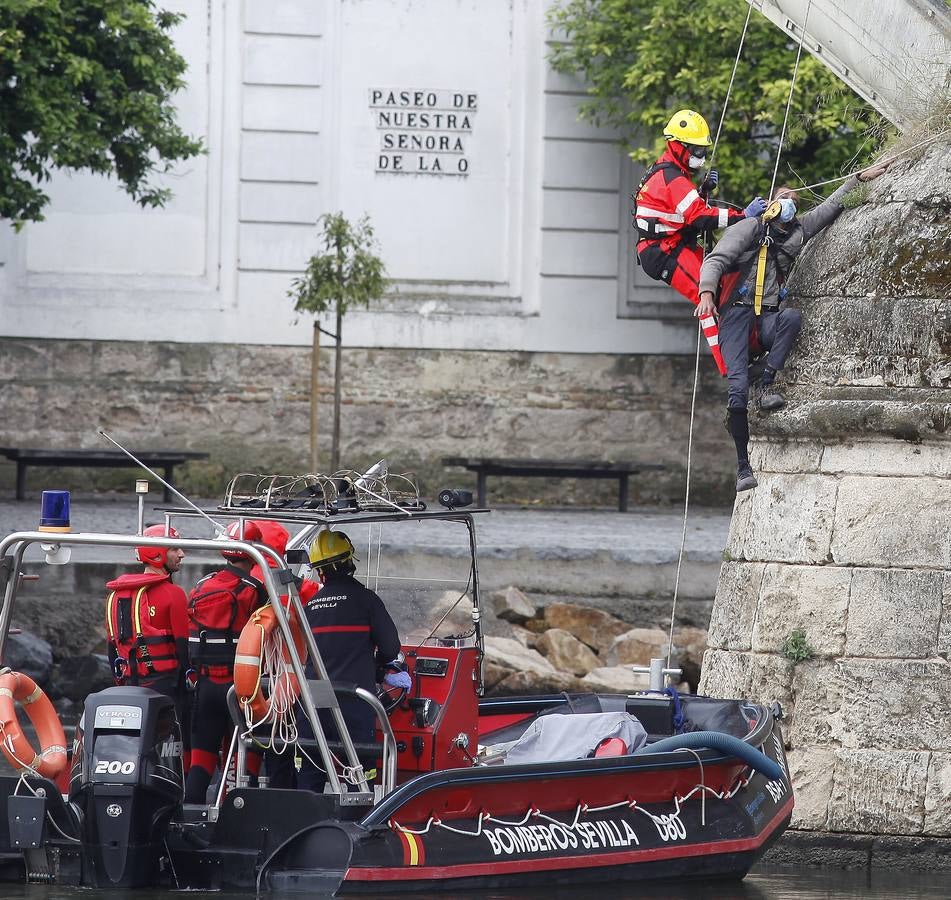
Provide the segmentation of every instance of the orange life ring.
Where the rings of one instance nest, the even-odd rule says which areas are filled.
[[[264,720],[270,712],[271,704],[261,689],[262,652],[269,635],[280,634],[276,616],[272,607],[266,606],[257,610],[242,630],[237,644],[234,667],[234,684],[239,703],[246,711],[250,711],[251,721],[256,723]],[[299,696],[300,686],[297,677],[292,673],[287,680],[276,686],[272,685],[272,693],[291,703]],[[289,615],[289,621],[298,657],[304,665],[307,658],[306,642],[296,615]],[[291,661],[288,648],[281,643],[284,662]]]
[[[31,769],[45,778],[54,779],[65,769],[67,762],[67,751],[65,734],[58,715],[50,700],[32,678],[22,673],[7,671],[0,674],[0,749],[10,764],[18,769]],[[23,705],[40,741],[41,751],[37,754],[24,734],[18,719],[14,701]]]

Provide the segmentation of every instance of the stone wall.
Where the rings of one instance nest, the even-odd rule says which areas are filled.
[[[341,457],[345,465],[360,468],[386,455],[394,471],[416,470],[430,496],[447,483],[474,484],[471,473],[445,473],[439,461],[444,455],[479,455],[629,459],[663,462],[668,471],[632,480],[633,502],[666,503],[681,497],[694,362],[692,357],[378,349],[345,349]],[[0,339],[0,445],[105,447],[95,431],[102,426],[129,447],[208,450],[212,460],[182,468],[185,489],[205,496],[219,494],[227,478],[236,471],[306,472],[308,455],[310,351],[299,347],[22,339]],[[704,358],[695,439],[695,458],[704,461],[692,493],[698,503],[721,502],[732,495],[731,441],[722,426],[721,383],[710,360]],[[513,484],[489,482],[506,501],[545,499],[562,503],[616,503],[616,482],[546,482],[536,479]],[[129,486],[129,471],[101,470],[31,471],[27,479],[32,491],[45,483],[77,488]],[[319,424],[323,466],[328,466],[334,355],[326,348],[321,356]],[[12,485],[13,465],[2,465],[0,483]]]
[[[700,691],[781,701],[788,714],[786,725],[797,804],[793,822],[799,828],[841,833],[934,837],[951,835],[951,579],[948,521],[951,516],[951,360],[951,157],[942,144],[916,162],[897,165],[871,187],[865,204],[849,211],[805,252],[791,287],[807,322],[788,375],[790,406],[781,413],[756,420],[752,459],[760,487],[736,500],[727,554],[717,589]],[[798,649],[789,641],[799,631]]]

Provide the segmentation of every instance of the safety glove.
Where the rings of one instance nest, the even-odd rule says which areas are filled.
[[[707,174],[701,184],[699,190],[700,193],[704,195],[709,195],[715,190],[718,184],[719,177],[717,169],[711,169]]]
[[[384,677],[384,683],[389,686],[403,689],[409,691],[412,686],[412,682],[411,677],[407,671],[390,671]]]
[[[744,210],[744,215],[747,217],[758,217],[766,210],[768,203],[761,197],[757,195]]]

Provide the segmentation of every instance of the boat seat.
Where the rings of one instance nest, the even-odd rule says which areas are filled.
[[[249,731],[244,713],[239,704],[233,684],[227,692],[227,705],[234,726],[238,731],[239,737],[247,747],[269,748],[271,740],[271,723],[262,723]],[[353,741],[354,748],[361,763],[371,765],[382,756],[383,744],[379,741],[360,742]],[[338,697],[355,696],[354,686],[345,683],[333,682],[334,691]],[[339,756],[344,752],[342,741],[328,739],[327,743],[332,752]],[[317,746],[316,738],[299,738],[295,743],[305,747],[312,748]]]

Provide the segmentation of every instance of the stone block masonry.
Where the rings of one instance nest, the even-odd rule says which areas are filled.
[[[694,359],[686,357],[347,348],[343,355],[342,461],[350,467],[366,466],[385,455],[396,471],[416,470],[431,495],[451,481],[462,487],[475,480],[469,473],[443,471],[439,458],[454,455],[630,459],[664,463],[667,471],[631,479],[632,503],[670,503],[682,496]],[[22,339],[0,339],[0,443],[9,445],[100,447],[96,429],[103,427],[128,446],[145,449],[167,446],[208,451],[212,460],[180,468],[185,490],[215,496],[234,472],[305,472],[309,445],[309,350],[301,347]],[[703,360],[694,457],[703,460],[703,475],[695,479],[692,495],[700,504],[721,502],[732,496],[731,442],[722,424],[722,384],[709,360]],[[616,501],[612,483],[499,479],[492,491],[509,502],[523,500],[612,506]],[[324,466],[329,463],[334,355],[325,347],[320,368],[320,445]],[[129,473],[99,472],[83,477],[71,469],[65,487],[128,486]],[[47,471],[29,474],[33,492],[52,475]],[[12,484],[12,466],[0,467],[3,483]]]
[[[951,826],[951,558],[948,523],[951,518],[951,374],[948,305],[951,300],[951,174],[946,146],[933,146],[921,159],[897,165],[871,186],[866,204],[844,213],[828,233],[809,244],[789,285],[806,324],[788,370],[788,409],[754,419],[751,458],[760,486],[736,500],[726,561],[721,569],[700,690],[723,696],[745,695],[783,702],[797,804],[793,826],[837,836],[824,850],[829,861],[858,834],[918,853],[921,841],[948,838]],[[789,637],[797,632],[799,653],[793,653]]]

